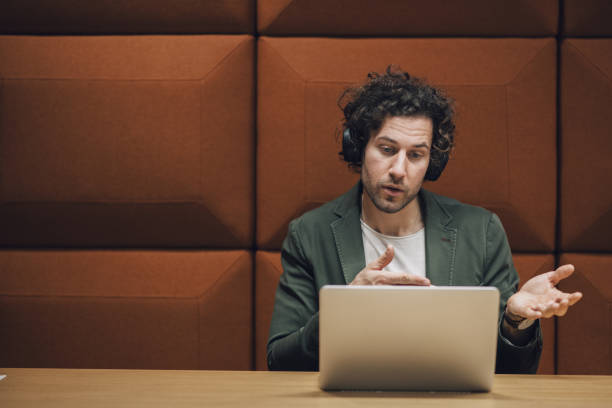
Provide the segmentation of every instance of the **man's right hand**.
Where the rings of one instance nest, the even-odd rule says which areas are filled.
[[[389,244],[384,253],[377,259],[369,264],[362,270],[358,273],[350,285],[406,285],[427,286],[431,286],[429,279],[416,275],[397,272],[393,272],[385,271],[384,268],[393,260],[394,254],[394,248]]]

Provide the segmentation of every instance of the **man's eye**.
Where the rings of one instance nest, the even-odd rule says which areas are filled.
[[[410,155],[411,158],[416,159],[422,158],[424,156],[423,153],[419,152],[411,152]]]
[[[380,150],[384,153],[385,153],[389,154],[394,152],[394,149],[392,147],[386,146],[380,146]]]

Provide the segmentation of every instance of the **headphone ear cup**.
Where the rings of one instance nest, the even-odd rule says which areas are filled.
[[[361,161],[360,150],[354,140],[353,140],[351,132],[349,128],[346,128],[343,133],[342,147],[342,151],[343,157],[345,161],[350,162],[356,163]]]
[[[449,153],[448,152],[444,153],[435,153],[431,155],[429,165],[425,175],[425,180],[431,181],[435,181],[439,178],[447,164],[449,159]],[[433,164],[433,160],[431,160],[435,158],[436,160],[436,164]]]

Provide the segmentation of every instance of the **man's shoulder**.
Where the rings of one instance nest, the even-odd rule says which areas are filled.
[[[488,221],[495,214],[485,208],[462,202],[456,199],[438,194],[427,190],[423,190],[423,195],[428,203],[428,207],[438,209],[449,216],[457,222],[461,223],[479,220]]]
[[[292,224],[305,228],[319,227],[323,225],[328,225],[340,218],[348,212],[351,211],[359,211],[358,202],[358,197],[360,193],[360,186],[356,185],[348,191],[332,200],[327,202],[316,208],[306,212],[299,217],[293,220]]]

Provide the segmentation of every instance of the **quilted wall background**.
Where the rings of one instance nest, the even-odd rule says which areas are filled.
[[[425,188],[494,210],[504,222],[522,280],[570,261],[578,270],[562,287],[583,292],[586,297],[563,318],[544,322],[545,347],[539,373],[612,374],[612,242],[606,234],[612,227],[612,137],[608,121],[612,104],[612,6],[606,0],[463,0],[459,1],[371,0],[140,0],[81,2],[66,0],[6,0],[0,6],[0,367],[49,367],[207,369],[265,369],[265,343],[280,266],[279,249],[290,219],[345,192],[357,179],[337,158],[340,112],[335,103],[343,88],[392,63],[447,90],[457,103],[457,148],[442,178]]]

